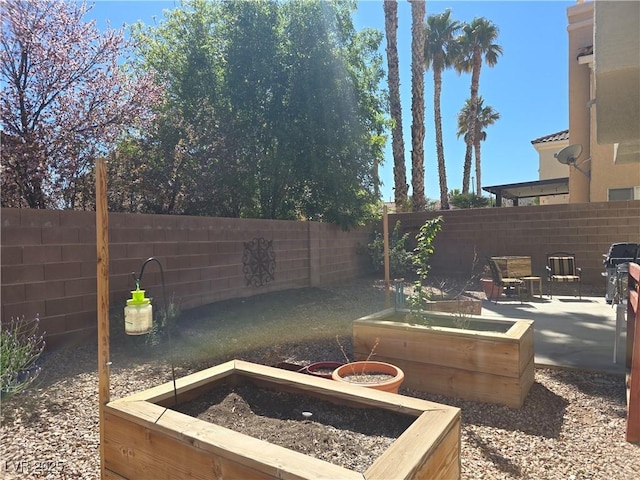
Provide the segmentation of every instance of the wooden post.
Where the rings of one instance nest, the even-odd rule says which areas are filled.
[[[109,355],[109,260],[108,237],[108,221],[106,169],[106,163],[104,159],[97,159],[95,173],[96,179],[96,235],[97,257],[97,316],[98,358],[99,418],[100,444],[100,464],[101,478],[105,478],[105,468],[104,461],[105,457],[104,426],[104,409],[110,398],[109,373],[110,366]]]
[[[389,243],[388,220],[388,216],[387,207],[385,204],[383,207],[383,228],[384,250],[384,264],[385,286],[385,305],[387,308],[390,307],[390,274],[389,251]]]
[[[627,365],[630,370],[627,382],[627,417],[626,440],[633,443],[640,443],[640,265],[633,262],[629,263],[628,291],[627,334],[627,355],[631,357],[630,364]]]

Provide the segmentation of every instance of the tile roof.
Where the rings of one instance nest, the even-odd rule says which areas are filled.
[[[543,136],[535,139],[531,141],[532,144],[543,143],[547,143],[556,141],[569,140],[569,130],[568,129],[559,132]]]

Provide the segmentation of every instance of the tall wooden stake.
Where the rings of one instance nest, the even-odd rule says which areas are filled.
[[[627,402],[627,418],[626,441],[640,444],[640,286],[640,265],[634,262],[629,262],[629,271],[627,309],[627,341],[628,357],[630,360],[626,367],[631,369],[628,375]]]
[[[105,478],[104,451],[104,406],[110,401],[110,393],[109,372],[110,368],[109,353],[109,260],[108,237],[108,221],[106,167],[105,159],[97,159],[95,172],[96,180],[96,234],[97,256],[97,322],[98,350],[99,423],[100,437],[100,460],[101,478]]]
[[[385,204],[383,207],[383,228],[384,250],[384,262],[385,284],[385,305],[388,309],[391,306],[390,301],[390,274],[389,251],[389,243],[388,220],[388,214],[387,207]]]

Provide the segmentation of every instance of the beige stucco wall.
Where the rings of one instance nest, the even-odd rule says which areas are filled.
[[[600,107],[597,136],[600,143],[619,143],[638,142],[640,138],[640,2],[635,1],[595,1],[595,43],[598,48],[594,51],[596,67],[596,97]]]
[[[608,193],[609,189],[634,187],[640,185],[640,165],[636,163],[618,163],[614,161],[614,145],[610,144],[598,144],[596,141],[596,114],[591,118],[591,154],[592,158],[591,162],[591,175],[590,198],[590,202],[600,202],[609,200]],[[597,112],[597,103],[592,109],[593,114]]]
[[[593,44],[593,2],[575,4],[567,9],[568,23],[568,51],[567,55],[568,65],[569,95],[569,144],[582,144],[584,150],[578,162],[591,157],[590,144],[590,117],[588,104],[591,98],[590,85],[590,69],[588,65],[578,63],[577,57],[581,49]],[[569,203],[590,202],[590,186],[589,177],[571,167],[569,178]],[[587,162],[584,169],[591,169],[591,162]]]
[[[595,53],[587,62],[585,57],[579,62],[577,56],[582,48],[594,45],[594,52],[598,51],[598,43],[594,44],[594,10],[594,3],[605,3],[600,9],[613,8],[617,2],[587,2],[574,5],[567,9],[569,46],[568,57],[569,79],[569,144],[580,143],[583,147],[583,151],[577,163],[580,170],[570,166],[569,181],[569,203],[608,201],[608,189],[613,188],[627,188],[640,185],[640,168],[638,163],[615,163],[615,146],[611,143],[598,143],[598,108],[604,109],[599,98],[593,102],[596,97],[596,81],[598,65],[603,65],[593,60],[603,57]],[[600,24],[600,38],[606,35],[605,27],[607,22]],[[634,122],[633,116],[624,121]]]
[[[569,176],[569,167],[557,161],[553,154],[558,152],[563,148],[570,144],[566,139],[560,141],[546,142],[533,144],[539,155],[539,180],[543,180],[561,178]],[[569,202],[569,194],[564,195],[557,195],[540,197],[539,200],[540,205],[561,204]]]

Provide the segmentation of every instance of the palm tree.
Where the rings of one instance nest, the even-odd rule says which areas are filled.
[[[426,209],[426,203],[424,181],[424,139],[425,133],[424,116],[424,20],[426,9],[425,0],[408,0],[411,4],[412,22],[412,42],[411,46],[412,56],[412,125],[411,129],[412,137],[412,189],[413,211],[421,211]]]
[[[485,129],[487,126],[492,125],[500,118],[500,114],[490,106],[484,107],[482,105],[482,97],[479,97],[477,109],[476,128],[474,138],[475,166],[476,170],[476,191],[479,196],[481,195],[481,146],[480,142],[486,140],[487,136]]]
[[[500,114],[490,106],[484,106],[482,96],[479,96],[477,102],[476,109],[475,130],[473,137],[470,134],[470,128],[472,121],[471,117],[472,113],[471,103],[471,99],[467,99],[464,106],[458,114],[457,135],[459,137],[463,135],[468,151],[472,147],[471,142],[473,142],[473,148],[475,152],[476,188],[477,195],[481,195],[481,141],[486,140],[487,136],[485,129],[488,126],[493,124],[500,118]]]
[[[443,13],[428,16],[425,30],[425,45],[424,52],[426,69],[432,68],[434,81],[434,117],[439,180],[441,209],[449,209],[447,181],[442,134],[441,101],[442,75],[443,70],[452,66],[457,44],[455,36],[461,27],[460,23],[450,18],[450,10],[446,9]]]
[[[471,162],[473,151],[473,141],[476,139],[471,136],[469,132],[471,121],[471,99],[467,99],[464,105],[458,114],[457,119],[457,138],[463,137],[466,147],[463,180],[463,187],[462,194],[467,194],[469,189],[468,184],[470,178]],[[465,189],[464,180],[467,179],[466,190]],[[467,158],[468,160],[468,166],[467,163]]]
[[[385,28],[387,43],[387,57],[390,113],[392,121],[392,149],[394,161],[394,198],[397,211],[403,211],[407,204],[408,186],[406,182],[406,171],[404,153],[404,148],[401,105],[400,98],[399,63],[397,45],[397,31],[398,27],[397,0],[384,0]]]
[[[483,61],[491,68],[496,64],[499,56],[503,53],[502,47],[495,43],[499,33],[498,27],[487,19],[481,17],[475,19],[469,24],[463,26],[463,33],[459,40],[460,53],[456,63],[456,69],[458,73],[465,72],[471,72],[470,102],[471,101],[470,121],[474,124],[469,127],[470,140],[468,145],[474,145],[475,123],[477,116],[477,104],[480,74]],[[469,147],[465,156],[462,191],[467,194],[469,190],[469,179],[471,167],[471,153]]]

